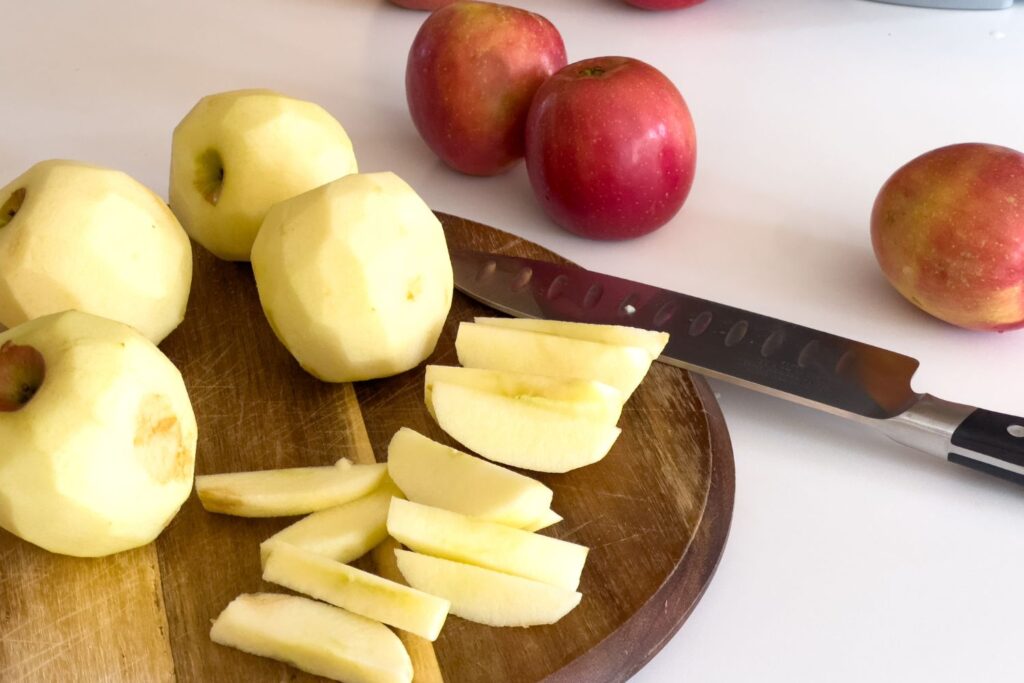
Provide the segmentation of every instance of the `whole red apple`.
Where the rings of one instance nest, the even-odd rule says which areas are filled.
[[[524,127],[531,100],[542,82],[566,64],[566,53],[560,34],[547,19],[531,12],[497,4],[477,2],[458,2],[437,10],[426,19],[416,36],[409,54],[406,75],[407,100],[414,124],[427,145],[448,165],[461,172],[474,175],[495,175],[508,169],[524,154]]]
[[[538,199],[554,221],[571,232],[597,239],[620,239],[640,236],[661,227],[677,213],[688,195],[695,174],[696,154],[696,132],[687,104],[672,82],[657,69],[639,60],[623,57],[602,57],[577,62],[562,69],[541,86],[532,103],[526,128],[526,159],[529,178]]]
[[[460,0],[389,0],[393,4],[408,9],[432,11],[453,3]]]
[[[874,252],[885,275],[901,294],[923,310],[947,322],[969,329],[1004,331],[1024,326],[1024,153],[991,144],[969,143],[940,148],[919,156],[895,172],[883,186],[875,202],[871,218],[871,230]]]
[[[640,8],[652,10],[658,10],[677,9],[689,7],[702,3],[705,0],[626,0],[626,2]]]

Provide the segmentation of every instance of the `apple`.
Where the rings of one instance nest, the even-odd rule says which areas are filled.
[[[413,666],[409,655],[398,636],[381,623],[305,597],[268,593],[238,595],[213,622],[210,635],[214,642],[253,654],[283,661],[304,671],[339,681],[349,681],[353,683],[412,683]]]
[[[496,175],[510,169],[524,155],[524,129],[531,100],[540,85],[567,62],[563,41],[555,27],[544,17],[525,10],[498,4],[479,2],[458,2],[437,10],[426,19],[415,38],[409,54],[406,73],[406,94],[413,123],[430,149],[452,168],[463,173],[482,176]]]
[[[522,527],[522,530],[534,532],[557,524],[563,521],[563,517],[549,508],[539,517],[529,524]]]
[[[330,466],[308,467],[202,475],[195,478],[196,491],[202,505],[207,511],[246,517],[265,517],[290,516],[310,513],[340,505],[364,496],[380,486],[386,477],[386,466],[382,464],[350,465],[346,467]]]
[[[528,477],[438,443],[409,428],[401,428],[392,438],[388,447],[388,474],[409,500],[516,527],[524,527],[548,519],[553,493],[550,488]]]
[[[453,273],[442,226],[428,206],[403,180],[391,173],[352,174],[274,206],[267,215],[252,249],[252,263],[262,307],[275,333],[304,369],[326,382],[345,382],[390,376],[413,368],[433,352],[453,297]]]
[[[871,235],[875,254],[885,276],[904,297],[926,312],[949,323],[968,329],[1004,331],[1024,327],[1024,153],[992,144],[968,143],[943,147],[921,155],[896,171],[884,184],[876,200],[871,217]]]
[[[524,318],[474,317],[474,322],[478,324],[543,333],[552,335],[616,345],[640,347],[646,349],[653,360],[657,361],[669,340],[669,333],[625,326]]]
[[[568,65],[550,78],[538,89],[530,108],[525,132],[527,172],[535,194],[548,215],[561,227],[585,237],[608,240],[638,237],[663,226],[680,210],[691,188],[696,166],[696,133],[687,104],[672,82],[657,69],[639,60],[623,57],[598,57]]]
[[[407,9],[432,11],[453,3],[460,0],[390,0],[392,4]]]
[[[391,501],[387,524],[389,534],[401,543],[417,552],[475,565],[561,587],[573,591],[577,589],[588,551],[584,546],[433,507],[396,498]]]
[[[66,160],[50,160],[36,164],[0,190],[0,325],[11,327],[44,315],[74,309],[131,325],[157,344],[183,321],[192,279],[192,251],[187,235],[161,198],[123,172]]]
[[[272,549],[264,566],[263,575],[264,580],[323,601],[357,614],[409,632],[431,641],[436,640],[448,614],[449,601],[299,548],[282,543]]]
[[[614,387],[620,391],[623,400],[628,398],[647,374],[652,361],[650,354],[645,348],[615,345],[524,330],[462,322],[459,327],[456,339],[456,349],[459,362],[467,367],[536,374],[572,379],[593,380]]]
[[[319,105],[266,90],[239,90],[210,95],[201,99],[175,128],[172,140],[169,195],[171,208],[194,239],[222,260],[247,261],[258,229],[270,206],[358,170],[350,139],[340,123]]]
[[[0,334],[0,526],[29,542],[56,553],[94,558],[149,544],[166,527],[191,492],[198,428],[181,374],[150,340],[128,325],[73,310],[34,319]]]
[[[578,605],[582,597],[579,592],[463,563],[401,550],[395,550],[399,571],[411,586],[450,601],[450,613],[473,622],[496,627],[525,627],[555,623]]]
[[[429,365],[425,374],[425,402],[429,413],[436,419],[433,402],[433,387],[438,382],[460,385],[509,397],[570,415],[583,417],[613,425],[617,423],[623,406],[623,397],[619,390],[603,383],[590,380],[563,378],[478,368]]]
[[[439,426],[451,437],[471,450],[490,460],[528,470],[553,473],[562,473],[592,464],[605,457],[622,431],[616,426],[550,409],[517,399],[454,384],[436,383],[433,393],[434,412]]]
[[[367,495],[349,502],[313,513],[288,526],[260,544],[261,561],[265,562],[270,552],[276,545],[283,544],[299,547],[343,563],[348,563],[357,559],[379,544],[387,537],[386,520],[391,498],[402,494],[386,480],[379,488]]]
[[[678,9],[692,7],[705,1],[703,0],[626,0],[626,2],[640,8],[652,10],[661,10]]]

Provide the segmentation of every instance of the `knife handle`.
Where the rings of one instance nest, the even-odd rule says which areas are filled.
[[[951,449],[947,456],[949,461],[1011,481],[1024,485],[1024,418],[977,408],[957,426],[951,438]]]

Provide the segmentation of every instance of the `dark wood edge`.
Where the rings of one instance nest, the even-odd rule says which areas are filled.
[[[712,454],[712,478],[703,519],[688,550],[660,587],[640,609],[616,630],[586,653],[545,679],[545,683],[620,683],[629,679],[651,660],[679,630],[697,605],[714,575],[726,545],[731,524],[735,495],[735,469],[731,442],[724,417],[711,389],[704,378],[687,373],[702,403],[710,434]]]

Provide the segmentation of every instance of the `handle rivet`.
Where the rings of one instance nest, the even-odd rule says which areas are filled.
[[[1024,425],[1015,425],[1008,426],[1007,430],[1010,435],[1017,438],[1024,438]]]

